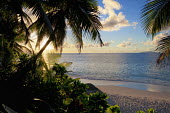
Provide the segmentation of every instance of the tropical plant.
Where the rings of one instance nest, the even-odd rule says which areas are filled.
[[[146,112],[142,111],[138,111],[135,113],[155,113],[155,110],[151,108],[146,110],[148,111]]]
[[[61,113],[65,112],[66,113],[75,112],[73,113],[90,112],[99,112],[103,113],[107,109],[108,105],[106,99],[106,94],[97,93],[91,94],[87,94],[86,90],[88,86],[80,82],[79,79],[73,79],[66,75],[66,69],[62,66],[55,64],[51,69],[47,70],[43,70],[43,64],[38,58],[38,60],[34,57],[29,56],[24,54],[19,58],[18,63],[14,65],[10,65],[11,68],[6,67],[0,68],[0,91],[1,89],[0,104],[3,104],[13,110],[19,112],[25,112],[46,113],[50,113],[54,112]],[[0,111],[4,111],[1,105]]]
[[[170,1],[168,0],[149,0],[146,4],[142,10],[142,20],[143,28],[145,32],[148,36],[151,35],[152,37],[152,38],[157,34],[166,29],[170,26],[170,12],[169,14],[170,8]],[[170,40],[169,36],[164,36],[158,43],[158,45],[156,51],[160,53],[159,58],[158,56],[157,63],[159,64],[163,62],[161,61],[165,61],[166,62],[169,56],[170,52]]]
[[[28,7],[32,9],[33,14],[37,15],[38,19],[29,27],[34,31],[37,31],[38,38],[36,46],[39,46],[44,37],[44,36],[48,37],[48,41],[46,43],[42,48],[37,55],[38,57],[43,52],[50,42],[53,42],[53,44],[56,49],[61,48],[61,51],[66,35],[66,31],[68,27],[69,26],[72,31],[73,35],[74,39],[75,38],[78,45],[76,46],[80,49],[80,51],[83,46],[83,36],[89,37],[93,40],[99,40],[101,47],[103,43],[100,37],[100,35],[99,31],[102,26],[99,20],[98,13],[97,4],[95,0],[75,0],[71,1],[65,0],[61,0],[63,1],[53,1],[39,2],[41,9],[42,10],[37,10],[36,6]]]
[[[2,0],[0,6],[0,44],[0,63],[3,65],[8,65],[8,63],[10,64],[12,57],[16,57],[16,54],[20,54],[25,52],[29,53],[33,52],[31,50],[19,43],[29,42],[30,40],[28,39],[29,35],[29,34],[28,30],[26,26],[26,22],[23,21],[26,20],[27,20],[27,24],[31,22],[31,20],[27,14],[22,11],[22,8],[19,3],[16,3],[16,0],[9,2],[6,0]]]
[[[46,43],[37,54],[38,58],[49,44],[51,42],[53,42],[54,46],[56,49],[61,48],[62,51],[62,45],[63,45],[66,34],[66,28],[69,26],[73,33],[75,38],[78,45],[77,46],[80,51],[83,46],[83,36],[89,37],[93,40],[97,40],[99,41],[101,46],[103,45],[102,40],[101,40],[99,31],[102,26],[99,20],[98,13],[97,4],[96,0],[76,0],[72,1],[64,0],[59,0],[55,1],[49,0],[48,1],[44,0],[2,0],[1,2],[0,15],[0,19],[4,18],[8,20],[7,16],[8,17],[14,21],[18,23],[14,25],[19,25],[15,31],[22,33],[21,31],[24,31],[25,43],[28,43],[29,39],[29,34],[28,26],[32,22],[30,17],[24,12],[28,10],[32,13],[31,14],[37,17],[37,19],[30,27],[33,31],[37,31],[38,38],[36,46],[39,46],[44,37],[48,37],[48,41]],[[1,30],[3,34],[6,31],[2,30]],[[1,23],[6,26],[6,23]],[[8,23],[9,26],[12,23]],[[4,26],[0,28],[4,29]],[[13,30],[8,30],[11,31]]]
[[[107,108],[107,113],[121,113],[120,108],[118,105],[113,105],[115,106],[109,106],[108,110]]]

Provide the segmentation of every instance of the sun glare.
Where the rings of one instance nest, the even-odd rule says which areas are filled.
[[[33,48],[35,48],[36,43],[37,39],[37,36],[35,32],[33,34],[32,32],[30,39],[34,42],[31,42]],[[50,43],[46,48],[44,51],[44,53],[54,52],[54,48],[52,44]],[[34,50],[38,52],[46,43],[48,39],[46,38],[45,38],[41,41],[40,46],[40,48],[37,48]]]
[[[54,50],[54,48],[52,44],[50,43],[46,48],[44,52],[46,53],[51,52],[55,51]],[[48,40],[47,38],[44,38],[40,44],[40,49],[45,45]]]

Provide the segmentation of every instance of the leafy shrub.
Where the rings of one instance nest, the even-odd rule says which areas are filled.
[[[27,55],[21,55],[18,61],[15,65],[10,65],[10,68],[4,67],[0,69],[0,91],[1,89],[0,105],[4,104],[8,106],[14,110],[14,111],[21,112],[47,113],[57,112],[58,113],[71,113],[69,112],[78,113],[86,113],[84,112],[91,113],[95,112],[98,113],[104,113],[108,106],[106,99],[106,94],[96,93],[90,94],[90,95],[86,93],[87,85],[80,82],[79,79],[73,79],[66,75],[66,69],[62,66],[55,64],[51,69],[47,70],[43,69],[43,61],[34,57],[30,57]],[[1,112],[4,109],[1,107]]]
[[[151,108],[149,109],[148,109],[146,113],[150,113],[155,113],[155,110]],[[138,111],[135,113],[145,113],[144,111]]]
[[[111,106],[107,109],[107,113],[122,113],[120,111],[120,107],[117,105],[113,105],[115,106]]]

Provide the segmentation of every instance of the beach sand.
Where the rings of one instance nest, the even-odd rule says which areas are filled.
[[[107,100],[110,105],[119,105],[122,113],[137,113],[135,112],[141,110],[145,111],[150,108],[156,109],[155,110],[155,112],[158,113],[170,113],[170,93],[164,92],[155,92],[143,90],[136,89],[124,87],[111,85],[108,85],[108,83],[106,80],[107,84],[103,84],[103,82],[100,84],[98,80],[98,86],[96,83],[95,87],[97,88],[91,88],[94,90],[90,92],[92,92],[99,91],[105,93],[109,96],[109,100],[108,98]],[[87,82],[89,80],[86,80],[86,84]]]
[[[147,111],[145,110],[151,108],[155,109],[156,113],[170,113],[170,94],[168,93],[162,93],[146,91],[129,88],[116,86],[96,86],[98,89],[107,94],[110,98],[108,101],[108,102],[110,105],[114,105],[116,104],[120,106],[121,108],[122,113],[134,113],[139,110]]]

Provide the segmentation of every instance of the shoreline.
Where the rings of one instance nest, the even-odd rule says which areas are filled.
[[[96,86],[100,91],[107,94],[109,98],[108,100],[107,98],[108,104],[113,105],[119,105],[122,113],[137,113],[135,112],[141,110],[146,112],[146,110],[151,108],[155,110],[155,113],[169,113],[170,109],[170,93],[168,93],[154,92],[141,90],[129,88],[117,86]]]
[[[91,83],[96,86],[118,86],[128,88],[136,89],[145,91],[156,92],[165,93],[169,93],[170,95],[170,86],[158,85],[153,84],[139,83],[134,82],[120,81],[115,81],[101,80],[97,80],[85,79],[81,79],[80,77],[80,81],[83,83]]]
[[[115,86],[117,85],[121,85],[122,83],[122,81],[117,81],[113,83],[109,81],[94,80],[80,79],[80,81],[87,84],[89,83],[93,85],[94,85],[94,87],[89,89],[91,93],[93,93],[97,91],[107,94],[109,98],[107,100],[109,105],[119,105],[122,113],[137,113],[135,112],[141,110],[146,112],[147,109],[153,108],[155,111],[155,113],[169,113],[170,109],[170,93],[164,92],[156,92],[145,90],[143,90],[132,88],[121,86]],[[134,83],[138,86],[141,86],[138,83]],[[135,84],[133,83],[127,83],[133,85]],[[124,81],[123,83],[125,84]],[[160,85],[159,87],[161,87]]]
[[[170,102],[170,93],[154,92],[141,90],[124,87],[118,86],[96,86],[98,89],[107,94],[112,95],[117,95],[124,96],[128,97],[139,98],[143,99],[148,98],[151,100],[158,100]]]

